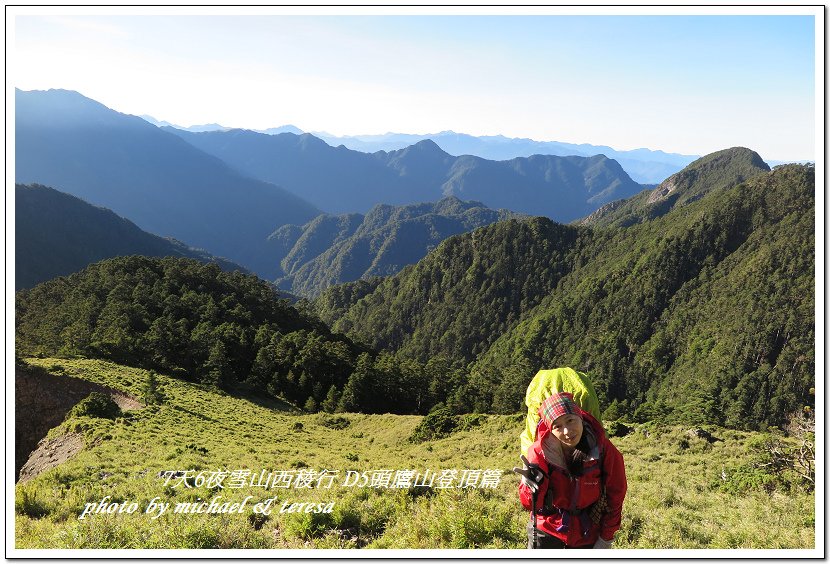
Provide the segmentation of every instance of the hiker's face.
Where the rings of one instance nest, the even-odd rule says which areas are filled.
[[[583,423],[582,419],[579,415],[571,414],[567,414],[561,416],[554,420],[551,430],[555,437],[568,447],[575,447],[580,441],[583,430]]]

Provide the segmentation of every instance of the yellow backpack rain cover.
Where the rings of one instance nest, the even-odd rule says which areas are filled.
[[[521,452],[526,455],[529,448],[536,439],[536,429],[540,418],[538,412],[541,403],[551,395],[562,392],[570,392],[580,407],[601,422],[599,403],[596,393],[588,376],[583,372],[579,372],[571,368],[565,367],[538,371],[527,388],[525,402],[528,409],[525,428],[521,435]]]

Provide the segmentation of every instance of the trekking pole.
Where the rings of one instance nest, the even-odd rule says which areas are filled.
[[[532,503],[531,516],[533,531],[532,544],[532,548],[536,550],[538,541],[537,534],[538,536],[536,507],[537,501],[538,490],[532,492]]]
[[[514,467],[512,471],[536,482],[536,489],[531,491],[531,499],[532,503],[531,514],[531,521],[533,529],[532,544],[532,548],[536,548],[538,539],[537,518],[536,508],[538,496],[538,479],[534,472],[534,469],[541,471],[538,466],[529,462],[526,457],[522,454],[520,458],[525,468]]]

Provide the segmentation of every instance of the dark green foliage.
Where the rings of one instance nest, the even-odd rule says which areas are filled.
[[[714,488],[739,496],[743,496],[752,491],[763,491],[770,493],[776,489],[786,491],[789,485],[774,473],[766,469],[756,467],[750,464],[733,466],[727,470],[723,468],[721,476],[713,480],[712,484]]]
[[[785,438],[780,431],[772,430],[771,432],[760,434],[747,441],[746,448],[750,461],[738,466],[723,470],[716,484],[719,489],[738,495],[754,490],[762,490],[770,493],[775,490],[786,492],[795,490],[810,491],[814,488],[815,478],[814,466],[815,462],[814,439],[813,435]]]
[[[628,414],[635,421],[659,419],[693,424],[722,423],[734,426],[780,425],[789,411],[806,403],[813,380],[814,273],[813,172],[811,167],[789,165],[728,190],[717,191],[662,218],[638,226],[596,237],[601,243],[590,250],[594,258],[568,276],[547,299],[498,342],[479,363],[488,368],[510,358],[524,358],[538,366],[579,365],[590,374],[605,406],[614,400],[629,400]]]
[[[784,423],[787,413],[811,403],[810,388],[814,386],[814,171],[811,166],[787,165],[765,173],[750,151],[732,150],[706,158],[678,176],[688,183],[680,193],[693,195],[666,214],[627,228],[594,230],[555,224],[539,218],[503,222],[448,240],[418,264],[370,288],[352,291],[348,285],[328,290],[317,303],[321,315],[337,329],[382,348],[423,361],[441,354],[472,363],[438,401],[445,401],[452,411],[520,411],[523,391],[536,369],[554,366],[573,366],[590,373],[602,404],[615,419],[757,428]],[[738,180],[754,171],[753,178],[738,184]]]
[[[199,454],[207,455],[209,451],[207,448],[198,445],[194,443],[190,443],[185,446],[186,449]]]
[[[433,203],[395,207],[387,205],[377,205],[365,216],[354,214],[338,216],[321,215],[302,227],[290,225],[282,227],[271,236],[287,254],[280,264],[287,275],[276,282],[278,286],[291,292],[314,297],[330,285],[378,276],[387,276],[399,272],[404,266],[415,263],[446,238],[517,215],[507,211],[494,211],[477,202],[463,202],[452,196]]]
[[[612,421],[605,426],[606,435],[611,438],[616,437],[623,437],[631,433],[633,429],[627,425],[618,421]]]
[[[321,425],[327,428],[338,430],[346,429],[352,422],[347,418],[342,416],[321,416],[319,421]]]
[[[815,423],[812,418],[797,414],[792,417],[789,426],[792,436],[786,438],[781,432],[774,428],[747,441],[746,448],[752,461],[730,471],[722,473],[720,486],[724,490],[739,494],[748,489],[780,490],[787,491],[795,490],[812,491],[815,486]]]
[[[313,396],[309,396],[303,406],[304,410],[311,413],[314,413],[320,410],[320,406]]]
[[[456,430],[461,431],[469,430],[479,426],[486,421],[486,415],[479,413],[470,413],[459,416]]]
[[[270,520],[270,516],[259,513],[252,513],[254,512],[248,514],[247,518],[249,523],[254,530],[259,530]]]
[[[458,419],[448,407],[440,406],[434,409],[422,419],[410,438],[410,442],[421,442],[438,439],[450,435],[457,427],[458,423]]]
[[[92,417],[110,419],[114,419],[121,415],[121,409],[111,396],[107,394],[99,392],[92,392],[72,408],[67,415],[67,419],[75,417]]]
[[[158,382],[157,376],[155,372],[149,371],[146,379],[142,387],[142,399],[145,405],[162,404],[166,399],[166,397]]]
[[[374,413],[426,413],[455,381],[439,361],[426,365],[384,353],[378,355],[344,337],[332,334],[319,320],[281,300],[274,288],[253,276],[223,272],[214,264],[204,264],[188,259],[133,257],[105,260],[68,277],[56,279],[16,294],[16,345],[21,355],[74,355],[106,359],[155,370],[228,391],[265,391],[311,411],[358,411]],[[160,391],[146,381],[144,393],[149,404],[161,400]]]
[[[526,311],[537,305],[572,267],[575,261],[574,251],[592,234],[588,229],[561,225],[543,218],[499,222],[466,235],[449,238],[418,264],[403,271],[400,275],[383,280],[371,293],[363,296],[364,284],[358,292],[337,287],[325,292],[316,303],[322,319],[334,323],[335,330],[352,333],[356,338],[377,347],[395,350],[422,362],[441,354],[458,361],[469,362],[482,352]],[[343,317],[333,317],[347,306],[337,299],[356,299]]]
[[[218,387],[264,390],[310,410],[426,413],[439,403],[449,416],[472,412],[520,412],[527,382],[540,367],[571,365],[590,374],[608,418],[632,422],[660,421],[695,425],[716,424],[761,429],[786,423],[786,415],[812,403],[815,363],[815,282],[814,170],[811,166],[788,165],[738,181],[761,167],[748,150],[731,150],[705,158],[677,176],[672,207],[626,228],[597,229],[557,224],[543,218],[511,219],[445,240],[424,259],[395,276],[330,288],[314,304],[321,317],[355,341],[332,333],[304,307],[300,310],[276,299],[274,289],[253,278],[184,260],[131,257],[98,263],[77,274],[17,293],[17,353],[94,356],[165,371]],[[443,426],[437,414],[430,426]]]
[[[437,404],[421,421],[410,437],[410,442],[423,442],[443,438],[455,432],[469,430],[479,426],[486,420],[486,416],[478,413],[470,413],[456,416],[451,409],[441,404]]]
[[[336,410],[340,400],[340,393],[336,386],[332,385],[329,389],[324,400],[321,405],[322,410],[328,413],[332,413]]]
[[[223,272],[216,266],[185,259],[128,257],[99,262],[74,275],[49,282],[17,294],[17,346],[26,353],[71,354],[110,359],[132,365],[184,374],[194,380],[231,390],[243,383],[260,389],[267,388],[301,405],[313,393],[323,394],[334,382],[342,386],[356,360],[358,349],[348,340],[336,338],[318,321],[303,315],[285,302],[269,286],[253,276]],[[315,374],[314,383],[299,377],[303,374]]]
[[[351,305],[357,302],[364,297],[374,292],[385,279],[380,277],[375,277],[368,280],[358,280],[354,282],[342,284],[330,287],[314,301],[315,310],[319,312],[322,318],[331,324],[330,320],[343,318]]]

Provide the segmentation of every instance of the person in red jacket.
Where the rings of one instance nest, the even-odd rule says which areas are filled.
[[[610,548],[616,531],[620,528],[621,513],[627,486],[622,455],[606,436],[602,426],[595,418],[578,407],[571,394],[564,392],[549,396],[538,409],[541,417],[536,440],[528,451],[527,459],[522,455],[524,469],[513,469],[522,475],[519,489],[521,504],[531,512],[531,523],[528,527],[529,548]]]

